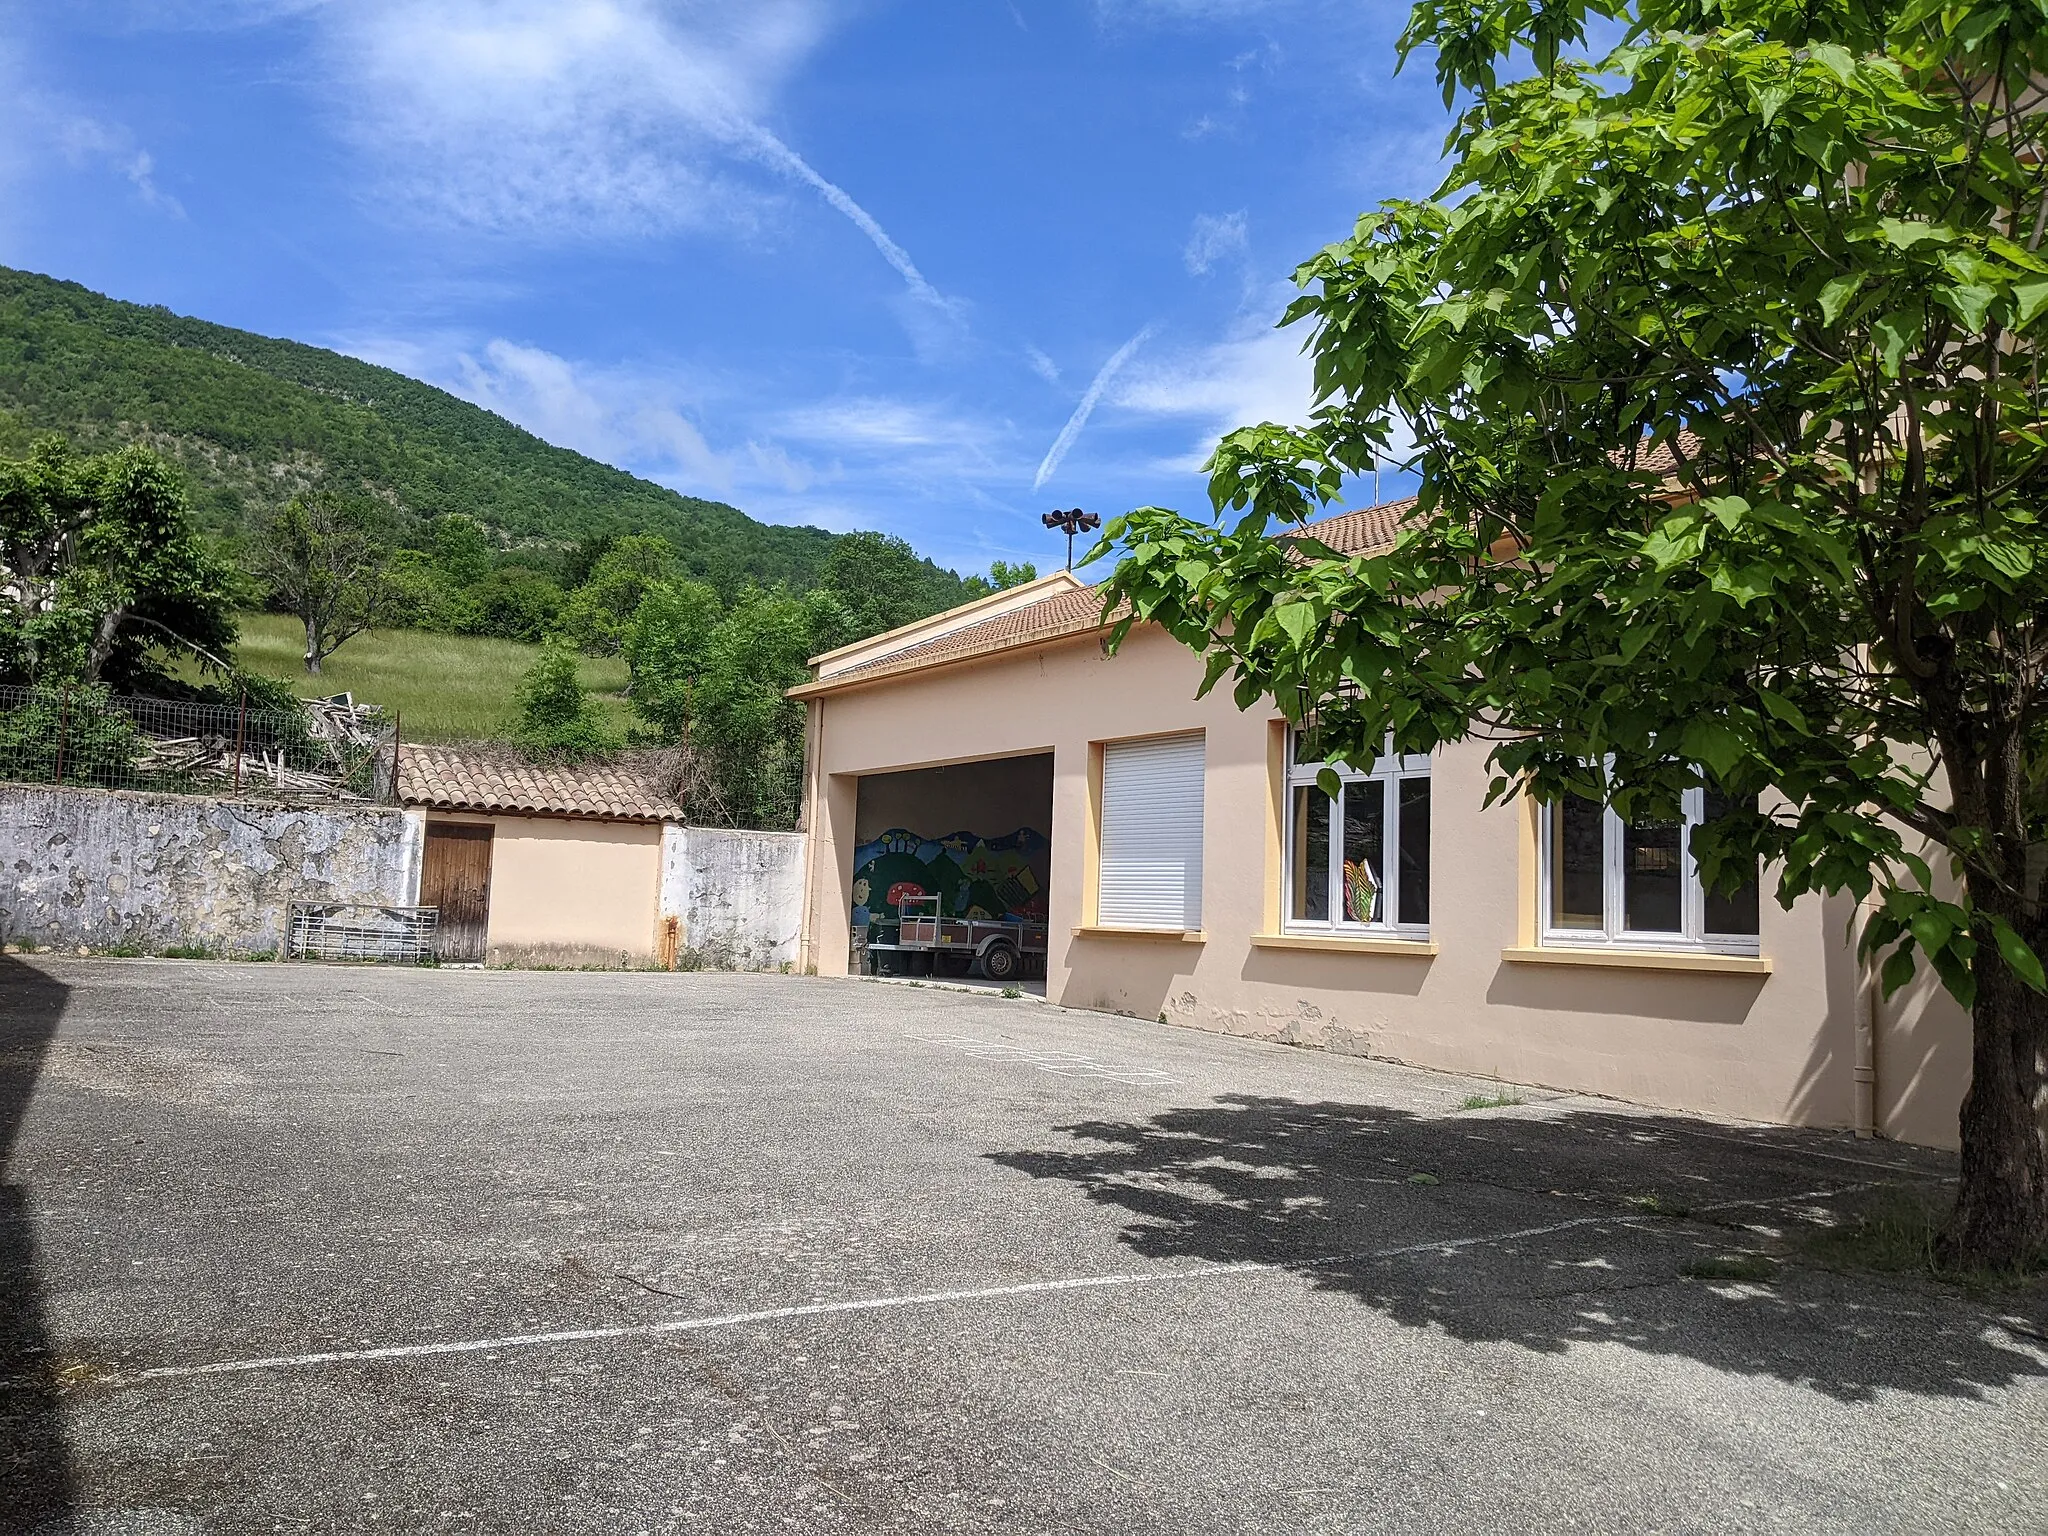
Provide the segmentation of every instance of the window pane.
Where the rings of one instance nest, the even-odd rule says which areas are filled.
[[[1600,804],[1569,795],[1551,806],[1552,858],[1551,927],[1558,929],[1601,930],[1604,926],[1604,809]]]
[[[1293,846],[1290,852],[1291,916],[1298,921],[1329,921],[1329,878],[1330,800],[1315,786],[1306,785],[1295,788],[1293,810]]]
[[[1427,777],[1399,780],[1398,856],[1399,860],[1399,922],[1406,924],[1428,924],[1429,915],[1430,781]]]
[[[1678,933],[1683,931],[1683,875],[1681,853],[1682,821],[1641,819],[1630,823],[1624,829],[1623,869],[1626,928],[1636,932]]]
[[[1732,894],[1723,895],[1709,889],[1705,898],[1704,928],[1707,933],[1721,935],[1757,935],[1760,931],[1760,894],[1757,876],[1753,864],[1750,878]],[[1704,794],[1704,821],[1712,822],[1733,808],[1725,796],[1709,788]],[[1743,808],[1754,811],[1757,803],[1752,797]]]
[[[1290,762],[1295,765],[1308,765],[1319,764],[1323,759],[1312,754],[1318,749],[1319,744],[1313,732],[1305,729],[1290,732]]]
[[[1343,916],[1346,921],[1365,923],[1383,919],[1380,899],[1384,886],[1386,782],[1381,779],[1347,783],[1343,796],[1343,853],[1342,886]]]

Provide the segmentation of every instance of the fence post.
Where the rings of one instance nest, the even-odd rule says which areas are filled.
[[[65,741],[68,727],[68,704],[69,692],[68,683],[60,687],[60,706],[56,737],[54,783],[60,786],[63,782]]]
[[[234,779],[234,793],[238,798],[242,789],[243,755],[244,753],[247,703],[246,686],[240,692],[235,746]]]
[[[400,799],[400,780],[399,776],[400,742],[402,723],[402,711],[395,711],[393,718],[392,753],[392,765],[390,781],[390,798],[392,803],[398,803]]]

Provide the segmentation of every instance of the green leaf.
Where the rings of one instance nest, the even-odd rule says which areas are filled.
[[[1272,610],[1274,621],[1296,647],[1304,645],[1319,626],[1314,605],[1304,602],[1291,602],[1279,605]]]
[[[1886,243],[1901,251],[1910,251],[1916,246],[1930,241],[1945,244],[1955,239],[1954,231],[1942,226],[1929,223],[1886,217],[1878,221],[1881,235]]]
[[[1894,949],[1885,959],[1880,975],[1880,984],[1883,995],[1887,1000],[1912,980],[1917,968],[1915,955],[1911,945],[1907,944]]]
[[[1333,767],[1326,766],[1319,769],[1316,778],[1317,788],[1333,802],[1340,797],[1342,782],[1341,777]]]
[[[2021,327],[2029,325],[2048,305],[2048,279],[2014,285],[2012,295],[2016,303],[2016,324]]]
[[[1972,283],[1953,285],[1939,292],[1943,303],[1972,331],[1982,330],[1991,305],[1997,297],[1997,290],[1987,285]]]
[[[1789,700],[1770,688],[1757,686],[1756,693],[1766,712],[1803,734],[1809,730],[1805,715]]]
[[[2008,968],[2036,993],[2048,993],[2048,975],[2044,975],[2042,961],[2004,918],[1992,917],[1992,930],[1997,949]]]
[[[1823,318],[1827,324],[1833,325],[1863,286],[1864,274],[1856,272],[1838,277],[1826,284],[1821,291],[1819,300]]]

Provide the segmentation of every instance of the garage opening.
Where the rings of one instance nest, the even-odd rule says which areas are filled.
[[[1042,980],[1045,974],[1051,845],[1053,758],[1050,752],[862,776],[858,785],[851,920],[854,968],[862,973],[948,976],[979,979],[993,985]]]

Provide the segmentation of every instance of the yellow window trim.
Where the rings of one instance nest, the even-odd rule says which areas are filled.
[[[1761,976],[1772,974],[1773,966],[1770,958],[1688,950],[1633,949],[1614,946],[1551,946],[1515,946],[1502,950],[1502,958],[1510,963]]]
[[[1253,936],[1250,941],[1254,948],[1280,950],[1299,950],[1427,958],[1440,952],[1436,941],[1365,935],[1319,935],[1266,933]]]
[[[1125,939],[1193,943],[1199,944],[1207,942],[1206,930],[1192,930],[1093,925],[1075,926],[1071,931],[1072,937],[1090,939]]]

